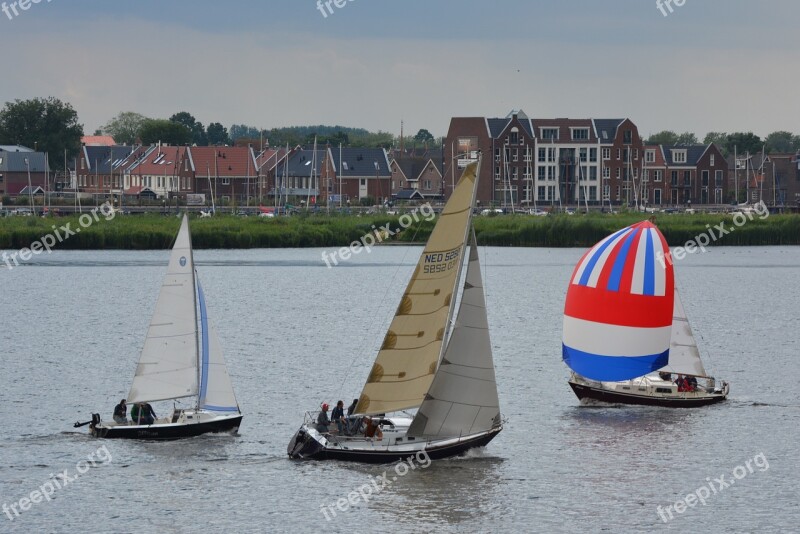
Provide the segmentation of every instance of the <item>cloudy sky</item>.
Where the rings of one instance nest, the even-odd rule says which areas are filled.
[[[177,111],[189,111],[202,122],[241,123],[266,128],[289,125],[336,124],[397,132],[403,119],[409,133],[423,127],[444,136],[451,116],[503,116],[519,107],[534,117],[631,117],[645,135],[663,129],[694,132],[751,130],[762,136],[779,128],[800,133],[800,30],[800,3],[795,0],[688,0],[665,17],[652,0],[351,0],[324,18],[315,0],[139,0],[132,2],[89,0],[43,0],[17,15],[0,13],[1,101],[51,95],[72,103],[89,134],[122,110],[165,118]]]

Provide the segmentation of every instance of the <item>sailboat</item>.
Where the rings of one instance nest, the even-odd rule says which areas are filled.
[[[151,424],[144,424],[141,420],[122,423],[102,421],[99,414],[93,414],[91,423],[75,423],[76,427],[88,424],[92,435],[102,438],[154,439],[174,439],[190,437],[212,432],[236,432],[242,419],[217,335],[209,321],[204,293],[195,272],[188,218],[184,215],[171,255],[130,391],[127,397],[127,405],[189,398],[195,400],[194,407],[186,409],[175,407],[169,416],[157,419]]]
[[[614,403],[678,407],[697,407],[726,400],[730,387],[726,381],[719,383],[706,373],[696,342],[675,283],[671,256],[666,240],[656,226],[649,221],[644,221],[618,231],[599,242],[581,258],[574,270],[567,293],[564,313],[562,358],[573,372],[568,384],[583,403]]]
[[[316,413],[307,413],[305,421],[289,443],[288,453],[291,458],[346,460],[373,463],[389,463],[424,452],[433,460],[459,455],[470,449],[487,445],[502,429],[478,250],[471,222],[478,178],[478,162],[467,166],[434,228],[405,291],[348,424],[358,430],[339,433],[335,426],[315,425]],[[460,304],[449,336],[467,245],[469,252]],[[383,430],[370,438],[359,430],[366,420]]]

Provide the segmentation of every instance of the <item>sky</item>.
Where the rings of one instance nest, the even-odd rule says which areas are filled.
[[[263,128],[297,125],[333,124],[399,133],[402,120],[407,134],[425,128],[437,136],[445,135],[452,116],[504,117],[514,108],[537,118],[632,118],[644,136],[666,129],[695,132],[701,140],[708,131],[752,131],[762,136],[780,129],[800,134],[800,30],[800,3],[795,0],[683,0],[683,5],[652,0],[337,0],[344,6],[318,9],[317,0],[136,0],[41,0],[14,14],[11,0],[5,0],[8,14],[0,11],[0,104],[17,99],[53,96],[72,104],[89,135],[121,111],[133,111],[159,119],[186,110],[203,123],[242,124]]]

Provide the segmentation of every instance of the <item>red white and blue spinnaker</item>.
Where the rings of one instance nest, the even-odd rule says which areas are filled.
[[[574,270],[566,297],[563,328],[563,359],[570,368],[581,376],[597,381],[623,381],[646,375],[668,364],[674,300],[674,278],[669,248],[661,232],[648,220],[618,231],[599,242],[583,256]]]

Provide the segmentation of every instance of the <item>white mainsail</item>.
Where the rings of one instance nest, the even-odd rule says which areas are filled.
[[[670,343],[669,364],[660,370],[666,372],[703,377],[707,376],[700,355],[699,350],[684,308],[682,304],[676,284],[674,292],[674,305],[672,331]]]
[[[197,345],[197,321],[195,301],[194,269],[188,220],[184,215],[176,241],[173,247],[168,267],[158,298],[133,382],[127,399],[128,403],[148,402],[186,397],[196,395],[198,390]]]
[[[470,253],[462,296],[456,322],[433,382],[408,431],[408,435],[420,437],[450,437],[471,434],[489,430],[499,422],[499,405],[481,272],[477,245],[473,229],[470,241]]]
[[[208,318],[202,286],[198,281],[198,294],[200,314],[201,343],[200,364],[200,370],[199,407],[206,410],[222,412],[238,412],[239,408],[225,362],[223,352],[216,333]]]
[[[389,413],[419,407],[431,385],[442,353],[448,325],[453,311],[476,190],[478,163],[468,165],[453,191],[430,236],[393,319],[358,402],[355,412],[363,414]]]

